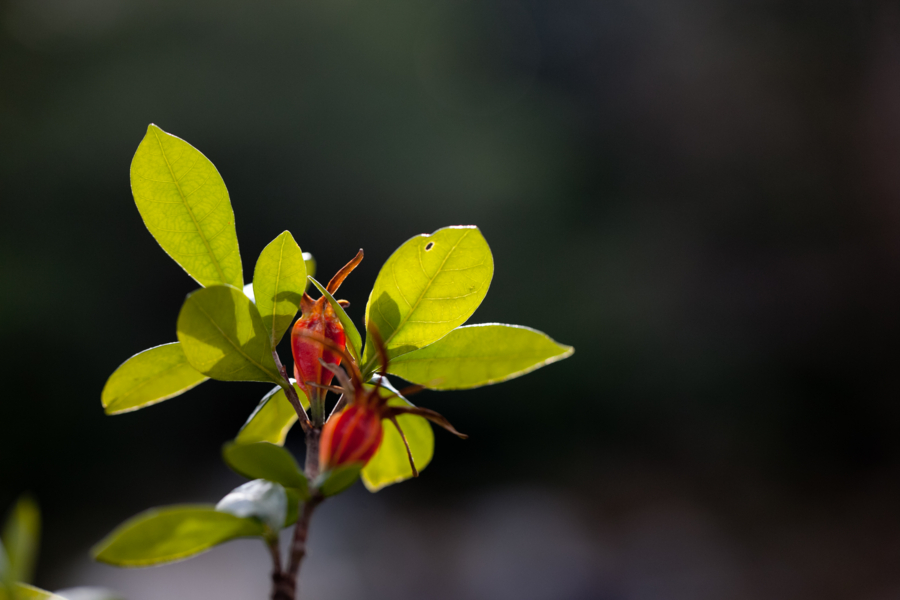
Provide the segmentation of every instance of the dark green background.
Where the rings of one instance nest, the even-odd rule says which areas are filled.
[[[127,356],[175,338],[176,312],[195,283],[164,254],[144,228],[129,193],[129,160],[150,121],[192,143],[216,164],[230,190],[247,278],[261,249],[284,228],[317,257],[323,282],[362,246],[367,258],[340,290],[358,323],[378,269],[394,248],[413,235],[453,224],[478,224],[492,247],[497,268],[488,297],[471,321],[532,325],[577,348],[574,357],[513,382],[470,392],[423,393],[416,401],[441,411],[472,438],[464,443],[438,431],[436,460],[420,480],[381,492],[372,502],[397,514],[450,515],[464,529],[480,497],[498,498],[499,514],[513,513],[534,492],[548,494],[600,557],[579,587],[517,590],[518,571],[511,567],[508,585],[467,584],[453,597],[536,598],[886,598],[900,592],[900,378],[900,11],[895,4],[826,1],[360,0],[184,1],[164,0],[0,0],[0,377],[0,507],[31,489],[44,507],[47,528],[38,582],[49,587],[75,584],[69,566],[116,523],[149,505],[215,499],[239,482],[218,461],[219,446],[232,437],[269,386],[210,382],[180,398],[136,413],[105,418],[98,398],[106,378]],[[380,578],[365,579],[366,597],[439,597],[462,571],[439,556],[418,587],[398,591]],[[511,522],[548,556],[595,556],[560,543],[528,520]],[[507,539],[485,554],[489,573],[502,575]],[[693,545],[696,526],[716,544]],[[539,554],[550,581],[559,570]],[[357,489],[347,507],[370,501]],[[381,535],[364,522],[358,535]]]

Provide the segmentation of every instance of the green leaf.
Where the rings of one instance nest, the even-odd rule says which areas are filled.
[[[412,478],[413,474],[409,462],[405,446],[399,433],[392,423],[383,421],[384,433],[382,442],[375,454],[362,470],[363,483],[369,491],[376,492],[387,486]],[[425,469],[432,459],[434,450],[434,434],[430,424],[424,417],[406,414],[398,416],[397,420],[403,430],[409,444],[413,459],[419,472]],[[408,400],[396,396],[387,401],[390,406],[412,406]],[[396,391],[384,377],[381,392],[384,397]]]
[[[2,594],[9,584],[13,583],[8,557],[8,555],[1,539],[0,540],[0,600],[3,600]]]
[[[287,435],[291,428],[298,421],[298,415],[288,399],[283,388],[279,386],[272,389],[261,401],[237,435],[235,442],[239,444],[246,444],[265,441],[280,446],[284,444]],[[301,404],[305,409],[309,409],[309,401],[305,394],[291,377],[290,381],[298,395]]]
[[[239,289],[229,286],[213,286],[195,291],[188,296],[178,316],[177,333],[187,359],[197,371],[212,378],[227,381],[268,381],[281,385],[283,381],[274,362],[270,340],[256,306]]]
[[[61,596],[38,588],[24,583],[19,583],[14,586],[14,600],[69,600]]]
[[[223,450],[223,458],[227,465],[237,473],[249,479],[263,479],[279,483],[286,487],[299,489],[302,498],[308,495],[308,486],[306,478],[296,461],[289,451],[279,446],[266,442],[261,442],[250,444],[239,444],[231,442],[224,445]]]
[[[324,497],[329,497],[341,493],[347,489],[359,478],[362,465],[358,463],[354,463],[341,466],[321,474],[317,480],[317,486]]]
[[[227,513],[216,511],[212,505],[178,505],[164,508],[148,510],[125,522],[91,550],[97,561],[121,567],[143,567],[186,559],[232,539],[243,537],[263,536],[265,532],[264,525],[253,519],[241,518]]]
[[[316,273],[316,269],[317,265],[316,261],[314,257],[311,253],[307,252],[303,252],[303,258],[306,266],[307,276],[314,277]],[[307,289],[309,284],[307,280],[306,285]]]
[[[298,489],[293,488],[284,488],[287,495],[287,513],[283,527],[288,527],[292,525],[297,521],[299,512],[299,507],[302,500],[301,500]]]
[[[317,280],[310,276],[309,279],[325,297],[333,309],[344,329],[352,357],[356,360],[358,365],[360,362],[360,356],[359,352],[362,347],[362,340],[360,334],[355,325],[334,297]]]
[[[307,272],[303,253],[289,231],[285,231],[264,248],[255,266],[253,281],[253,290],[256,304],[265,326],[272,336],[272,345],[276,346],[290,325],[299,308],[300,302],[307,285]]]
[[[6,551],[8,563],[7,580],[27,583],[31,581],[33,576],[39,544],[41,525],[40,511],[36,503],[30,496],[24,495],[17,502],[9,513],[2,532],[2,541]]]
[[[393,358],[432,344],[466,321],[480,304],[487,293],[493,272],[493,260],[490,249],[480,231],[474,226],[442,228],[432,234],[416,236],[401,246],[386,262],[378,275],[366,308],[366,325],[374,324],[385,343],[389,356]],[[364,374],[371,372],[378,356],[371,339],[367,339],[364,357],[365,367]]]
[[[258,479],[246,483],[236,488],[222,499],[216,506],[216,510],[234,515],[243,518],[256,518],[269,527],[274,535],[282,528],[286,520],[288,499],[284,487],[277,483],[264,479]]]
[[[459,327],[432,345],[396,358],[389,364],[389,372],[414,383],[438,390],[465,389],[506,381],[572,355],[574,351],[572,347],[559,344],[543,333],[527,327],[498,324],[484,324]]]
[[[201,153],[183,140],[167,133],[151,124],[134,157],[131,166],[131,185],[135,202],[147,228],[161,246],[186,272],[203,286],[225,284],[239,287],[243,285],[242,267],[235,227],[234,216],[227,189],[215,166]]]
[[[110,415],[133,411],[168,399],[184,393],[208,379],[189,364],[179,342],[174,342],[149,349],[133,356],[120,366],[109,378],[101,394],[101,401],[106,413]]]

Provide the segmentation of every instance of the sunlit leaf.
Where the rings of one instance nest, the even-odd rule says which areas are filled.
[[[314,277],[316,274],[316,269],[317,265],[316,261],[314,257],[311,253],[307,252],[303,252],[303,258],[306,266],[307,276]],[[307,280],[307,289],[309,284]]]
[[[191,276],[202,285],[227,284],[240,288],[243,284],[242,270],[233,212],[228,192],[222,179],[215,167],[204,155],[183,140],[167,133],[151,124],[134,157],[131,166],[131,186],[136,205],[148,229],[163,249]]]
[[[330,471],[321,474],[317,481],[317,486],[324,497],[329,497],[341,493],[350,487],[360,477],[361,464],[348,464],[336,468]]]
[[[435,342],[466,321],[480,304],[487,292],[493,273],[493,260],[490,249],[480,231],[474,226],[442,228],[432,234],[416,236],[402,245],[386,262],[378,275],[366,308],[366,324],[376,326],[390,357],[397,357]],[[366,365],[365,374],[372,372],[377,356],[371,340],[367,338],[363,361]]]
[[[389,372],[414,383],[441,390],[471,388],[509,380],[570,356],[574,350],[569,346],[559,344],[543,333],[527,327],[498,324],[485,324],[459,327],[437,342],[419,350],[405,354],[392,360],[389,366]]]
[[[237,435],[235,442],[241,444],[247,444],[266,441],[279,446],[283,445],[289,431],[299,418],[296,411],[288,399],[283,388],[275,387],[263,398]],[[309,402],[307,397],[291,377],[290,381],[298,395],[304,409],[309,409]]]
[[[279,384],[283,381],[274,362],[269,337],[256,306],[239,289],[229,286],[213,286],[195,291],[188,296],[179,314],[177,324],[177,334],[189,363],[199,372],[215,379],[229,381],[267,381]]]
[[[24,583],[18,583],[13,586],[14,590],[14,596],[13,600],[70,600],[64,597]]]
[[[328,301],[342,325],[346,334],[347,344],[351,354],[358,364],[360,361],[360,351],[362,347],[362,340],[359,332],[355,325],[334,297],[329,293],[325,287],[312,277],[308,278]]]
[[[290,325],[299,308],[300,302],[307,285],[307,273],[303,254],[290,232],[285,231],[265,247],[256,263],[253,280],[253,289],[256,304],[266,329],[271,333],[274,347],[278,343]]]
[[[236,488],[222,499],[216,506],[216,510],[234,515],[243,518],[257,518],[277,534],[286,522],[288,500],[284,487],[277,483],[264,479],[258,479],[246,483]]]
[[[7,552],[0,537],[0,600],[4,600],[2,594],[5,593],[7,586],[13,583]]]
[[[375,492],[389,485],[403,481],[413,476],[404,443],[399,433],[392,423],[383,420],[384,436],[379,449],[362,470],[363,483],[369,491]],[[410,447],[417,469],[420,473],[432,460],[434,449],[434,434],[430,423],[423,417],[407,414],[398,416],[397,420],[403,430]],[[410,402],[403,398],[393,397],[387,403],[393,406],[411,406]],[[396,391],[384,377],[382,383],[382,395],[386,396]]]
[[[106,413],[111,415],[140,409],[179,395],[206,381],[208,377],[200,373],[189,364],[180,344],[176,342],[151,348],[133,356],[120,366],[109,378],[101,394],[101,400]]]
[[[8,561],[6,580],[27,583],[32,581],[39,545],[41,526],[40,510],[34,500],[29,495],[21,496],[8,514],[2,533],[2,542],[6,552],[6,557]]]
[[[223,449],[223,459],[230,468],[239,474],[250,479],[264,479],[279,483],[286,487],[298,489],[302,497],[306,497],[308,485],[306,478],[293,456],[288,450],[268,442],[260,442],[251,444],[226,443]]]
[[[265,532],[264,526],[254,519],[242,518],[216,510],[213,505],[178,505],[170,507],[150,510],[140,514],[122,524],[92,550],[93,557],[100,562],[122,567],[143,567],[186,559],[232,539],[243,537],[263,536]]]

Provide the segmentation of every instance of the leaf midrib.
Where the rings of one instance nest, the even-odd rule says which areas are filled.
[[[275,343],[275,323],[278,315],[276,306],[280,282],[280,277],[283,261],[283,257],[284,247],[286,243],[286,239],[284,237],[281,244],[278,265],[275,281],[275,285],[273,297],[272,312],[271,319],[272,317],[272,323],[270,331],[273,343]]]
[[[442,271],[444,266],[449,258],[460,244],[469,234],[473,230],[469,229],[464,235],[460,237],[447,254],[434,274],[429,280],[425,287],[419,295],[415,304],[410,307],[410,310],[397,326],[392,333],[384,342],[386,348],[390,342],[405,325],[411,316],[417,309],[421,301],[434,282],[437,277]],[[395,280],[395,286],[405,301],[405,298]],[[416,248],[417,255],[420,248]],[[392,265],[392,274],[393,270],[394,265]]]
[[[439,357],[441,356],[422,358],[406,358],[399,357],[392,361],[396,364],[433,361],[442,361],[446,362],[476,360],[510,360],[540,358],[546,356],[542,354],[510,354],[506,355],[463,356],[447,357]],[[564,354],[570,350],[570,347],[560,352],[543,358],[543,359],[550,358]],[[412,353],[408,353],[401,356],[407,356]]]
[[[154,134],[159,146],[160,150],[180,197],[194,224],[198,234],[203,242],[211,259],[219,274],[220,280],[223,284],[228,284],[223,271],[216,257],[191,208],[169,161],[159,135],[159,131],[154,130]]]
[[[197,307],[204,315],[208,320],[220,333],[235,349],[240,354],[264,373],[272,377],[271,381],[278,383],[280,378],[274,377],[272,373],[261,364],[252,358],[237,344],[236,344],[208,313],[204,310],[202,306],[199,302],[195,302]]]
[[[154,382],[170,372],[185,366],[192,368],[189,362],[185,359],[184,361],[170,366],[149,376],[123,394],[116,396],[111,403],[105,407],[110,408],[117,404],[122,400],[135,394],[144,387]]]

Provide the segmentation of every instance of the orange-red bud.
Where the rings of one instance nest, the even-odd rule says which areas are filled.
[[[315,338],[327,340],[342,351],[346,348],[346,339],[343,327],[333,308],[324,296],[313,302],[308,294],[304,294],[301,303],[302,315],[294,325],[291,334],[291,347],[294,360],[294,374],[298,384],[310,399],[319,395],[320,389],[310,389],[306,382],[311,382],[320,386],[329,386],[333,378],[333,373],[322,366],[320,360],[338,367],[341,361],[340,353],[332,351]],[[330,294],[334,294],[345,279],[363,259],[363,251],[361,251],[330,280],[326,288]],[[303,330],[313,335],[302,335]]]
[[[326,299],[322,296],[312,306],[293,326],[291,337],[291,347],[294,360],[294,373],[298,384],[310,398],[316,391],[309,389],[305,382],[311,382],[321,385],[330,385],[334,374],[322,366],[320,359],[337,366],[341,361],[341,357],[312,338],[298,335],[299,331],[303,330],[313,333],[317,337],[327,339],[343,350],[346,346],[346,339],[343,327]]]
[[[320,468],[323,472],[341,466],[354,463],[365,464],[370,460],[379,447],[383,437],[382,415],[378,408],[356,404],[352,404],[340,413],[331,417],[323,427],[320,440],[319,455]]]

